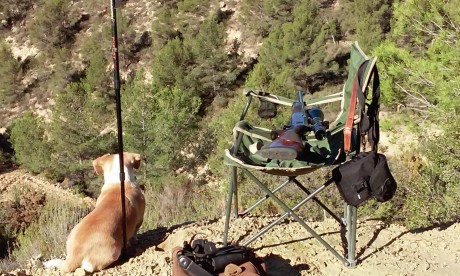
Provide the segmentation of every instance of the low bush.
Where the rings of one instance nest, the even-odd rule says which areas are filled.
[[[162,226],[168,226],[175,225],[190,221],[195,221],[205,219],[213,219],[221,216],[224,204],[224,197],[220,191],[219,187],[216,188],[210,185],[202,186],[195,185],[186,175],[168,175],[158,179],[155,185],[147,185],[145,193],[146,207],[143,224],[141,228],[140,232],[153,229]]]
[[[24,232],[19,234],[17,238],[17,242],[10,255],[10,260],[21,267],[25,267],[31,259],[42,257],[46,259],[53,256],[64,256],[67,237],[73,227],[90,211],[90,207],[71,201],[61,201],[63,199],[49,198],[44,207],[38,219],[27,228]]]

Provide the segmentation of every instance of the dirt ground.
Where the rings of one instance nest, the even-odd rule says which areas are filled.
[[[460,268],[460,224],[458,223],[439,228],[430,228],[411,231],[396,225],[387,226],[378,221],[368,220],[358,222],[357,237],[357,251],[358,263],[355,269],[348,268],[317,241],[310,236],[299,223],[292,221],[285,221],[249,245],[255,249],[258,256],[265,257],[269,275],[277,276],[318,275],[458,275]],[[93,275],[171,275],[171,262],[170,253],[173,247],[182,245],[183,241],[188,240],[195,234],[201,238],[205,238],[211,241],[221,242],[224,220],[220,219],[216,221],[202,221],[166,229],[156,229],[141,234],[137,255],[124,263]],[[229,238],[237,240],[248,235],[254,229],[274,219],[263,217],[248,217],[248,218],[233,220]],[[340,228],[335,221],[327,221],[310,223],[314,230],[321,234],[322,238],[331,243],[336,250],[343,254],[340,236]],[[25,271],[29,275],[61,275],[58,271],[39,268]]]
[[[358,220],[356,253],[358,262],[355,268],[348,268],[303,228],[300,224],[292,220],[285,220],[249,245],[254,248],[258,256],[265,258],[268,274],[276,276],[319,275],[460,275],[460,222],[436,227],[412,230],[396,225],[386,225],[380,221],[368,219],[369,220]],[[224,226],[224,218],[211,221],[202,221],[186,223],[168,228],[152,229],[139,235],[139,242],[134,255],[127,260],[101,272],[92,275],[171,275],[171,251],[173,247],[180,246],[196,234],[196,238],[203,238],[217,243],[221,242]],[[240,242],[249,237],[255,229],[259,229],[277,217],[246,217],[232,220],[229,239]],[[332,219],[321,222],[312,222],[308,224],[341,254],[345,252],[342,243],[339,224]],[[40,262],[36,262],[36,267],[20,269],[9,273],[0,273],[0,275],[63,275],[58,271],[40,267]],[[4,173],[0,178],[0,184],[6,192],[5,183],[9,179]],[[80,270],[72,275],[83,275]]]

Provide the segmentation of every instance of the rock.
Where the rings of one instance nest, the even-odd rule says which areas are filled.
[[[84,276],[86,275],[86,271],[82,268],[78,268],[74,273],[74,276]]]
[[[11,271],[11,275],[18,276],[27,276],[27,275],[26,271],[21,269],[18,269],[16,270],[12,272]]]

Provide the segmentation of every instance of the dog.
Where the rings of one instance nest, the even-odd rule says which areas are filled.
[[[81,267],[87,272],[91,273],[105,269],[119,259],[123,248],[123,234],[119,155],[115,154],[107,154],[93,160],[93,166],[97,175],[104,174],[104,183],[100,195],[97,199],[95,208],[73,228],[67,239],[66,250],[67,255],[65,260],[54,259],[44,263],[47,268],[57,267],[64,272],[72,272]],[[137,184],[133,169],[138,169],[141,162],[140,154],[124,152],[123,157],[125,180],[126,237],[129,245],[134,241],[138,230],[142,223],[145,207],[145,200],[142,188]]]

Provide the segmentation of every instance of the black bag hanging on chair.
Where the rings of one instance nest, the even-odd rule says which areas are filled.
[[[378,158],[376,166],[373,171],[369,180],[370,187],[372,194],[378,202],[385,202],[393,198],[397,188],[397,184],[395,180],[390,171],[386,158],[383,154],[377,154]]]
[[[349,205],[356,206],[363,202],[372,196],[374,196],[378,202],[384,202],[389,200],[393,197],[397,187],[396,181],[391,173],[385,156],[374,151],[368,152],[361,152],[349,161],[333,169],[332,174],[334,180],[342,197]]]

